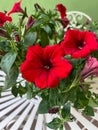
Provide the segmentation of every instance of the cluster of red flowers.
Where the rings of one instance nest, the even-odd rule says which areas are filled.
[[[43,48],[39,45],[31,46],[28,50],[25,62],[21,65],[21,69],[20,69],[24,78],[29,81],[35,83],[37,87],[42,88],[49,88],[56,87],[58,84],[60,79],[66,78],[68,76],[72,69],[72,66],[69,61],[64,58],[63,59],[64,54],[72,55],[73,58],[84,58],[88,56],[91,52],[98,49],[98,44],[97,42],[94,34],[90,32],[83,32],[76,30],[68,30],[65,37],[64,36],[64,41],[61,42],[60,45],[47,46],[44,48]]]
[[[49,45],[44,48],[43,48],[39,45],[34,45],[29,47],[28,50],[26,57],[26,59],[22,64],[20,68],[22,75],[26,80],[30,82],[34,82],[37,87],[42,88],[53,88],[57,86],[59,84],[60,80],[68,77],[72,69],[73,68],[71,64],[68,60],[64,58],[64,55],[70,55],[74,58],[84,58],[88,57],[91,52],[97,50],[98,48],[98,44],[94,33],[87,31],[72,30],[68,30],[65,34],[63,41],[59,44],[49,46]],[[58,4],[56,7],[57,11],[59,11],[61,16],[61,20],[63,24],[63,26],[65,21],[65,24],[67,19],[66,14],[66,9],[62,4]],[[8,15],[10,15],[17,12],[24,13],[24,12],[20,5],[22,0],[19,0],[21,1],[15,3],[11,11],[8,12]],[[12,20],[10,16],[6,16],[6,14],[0,12],[0,26],[3,26],[6,21],[7,21],[11,22]],[[34,22],[30,16],[31,20],[32,21],[27,24],[29,24],[28,27],[31,23],[33,24]]]
[[[8,22],[12,22],[12,18],[10,16],[11,14],[16,13],[24,13],[24,11],[21,7],[21,4],[22,0],[20,0],[20,1],[15,3],[11,10],[6,14],[6,12],[2,13],[4,12],[0,12],[0,26],[3,26],[8,20]]]

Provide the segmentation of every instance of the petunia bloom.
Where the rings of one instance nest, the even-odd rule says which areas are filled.
[[[5,22],[6,24],[7,20],[8,22],[12,22],[12,18],[6,15],[6,13],[0,12],[0,26],[3,26]]]
[[[36,45],[34,46],[30,46],[27,53],[26,58],[26,59],[22,64],[20,68],[20,70],[22,74],[23,78],[30,82],[34,82],[36,86],[42,89],[45,88],[52,88],[56,87],[59,83],[60,79],[66,78],[69,74],[72,68],[72,65],[67,60],[62,57],[62,51],[59,46],[60,45],[47,46],[44,48],[43,49],[40,45]]]
[[[59,11],[61,17],[63,20],[66,16],[66,7],[62,4],[57,4],[56,7],[57,11]]]
[[[65,16],[67,16],[66,11],[66,7],[62,4],[57,4],[56,6],[56,10],[60,13],[61,19],[59,19],[59,20],[63,26],[64,29],[69,23],[69,21],[67,17]]]
[[[61,46],[64,52],[64,54],[68,54],[72,55],[73,58],[84,58],[88,56],[91,52],[97,50],[98,44],[95,37],[95,34],[91,32],[86,31],[72,30],[68,30],[65,35],[64,38],[65,39],[61,42]]]
[[[98,76],[98,60],[96,58],[92,57],[88,57],[88,58],[84,67],[80,74],[82,79],[83,80],[88,77],[93,75]]]
[[[14,13],[23,13],[24,15],[24,11],[21,7],[21,4],[22,0],[19,1],[14,3],[13,7],[12,8],[8,13],[8,15],[10,15]]]

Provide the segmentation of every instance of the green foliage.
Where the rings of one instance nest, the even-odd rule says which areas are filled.
[[[4,56],[2,57],[0,67],[1,65],[1,69],[7,74],[9,74],[9,72],[16,58],[17,54],[16,52],[10,52],[8,53]]]
[[[44,47],[49,44],[49,40],[48,37],[47,32],[42,29],[40,31],[40,40],[41,38],[40,43],[42,47]]]
[[[48,126],[48,127],[54,130],[58,129],[59,127],[60,129],[61,130],[62,130],[62,122],[60,118],[55,118],[50,122],[45,124]]]
[[[5,87],[4,85],[3,89],[7,89],[13,87],[11,86],[15,85],[18,75],[19,72],[17,68],[16,67],[12,67],[9,72],[10,73],[6,74],[5,81]]]
[[[65,104],[61,110],[61,114],[62,118],[66,120],[67,121],[71,120],[70,119],[71,113],[70,115],[70,110],[71,104],[69,102]]]
[[[13,86],[11,92],[12,90],[12,94],[16,97],[18,96],[18,93],[21,98],[24,94],[28,93],[27,92],[27,88],[22,86],[21,84],[17,85],[18,86],[15,85]]]
[[[5,51],[3,52],[7,52],[12,48],[8,45],[10,44],[9,41],[3,39],[2,41],[0,38],[0,50]]]
[[[97,58],[98,60],[98,50],[94,51],[91,53],[91,56]]]
[[[30,32],[26,34],[24,38],[24,43],[23,43],[25,48],[27,48],[31,45],[32,45],[36,42],[37,38],[37,33],[35,32]]]
[[[14,86],[13,86],[11,91],[14,96],[17,97],[18,95],[18,89],[16,85]]]
[[[94,116],[94,111],[92,107],[90,106],[86,106],[84,110],[83,109],[83,114],[90,116]]]
[[[46,100],[42,100],[39,105],[38,112],[41,114],[48,113],[50,106],[49,107],[49,102]]]

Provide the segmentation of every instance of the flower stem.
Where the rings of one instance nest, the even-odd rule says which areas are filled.
[[[64,91],[61,93],[65,93],[68,92],[73,88],[77,86],[78,86],[80,79],[80,77],[76,76],[76,77],[72,83],[69,87],[67,87],[69,88]],[[78,77],[78,78],[77,79],[77,77]]]

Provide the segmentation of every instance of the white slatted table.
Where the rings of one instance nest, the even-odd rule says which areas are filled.
[[[53,116],[49,114],[38,114],[37,111],[39,104],[41,100],[37,95],[36,98],[30,99],[32,100],[27,100],[25,96],[23,98],[19,97],[15,97],[11,94],[10,90],[6,90],[6,91],[2,93],[2,97],[0,99],[0,130],[52,130],[48,128],[45,125],[46,122],[50,122],[53,118]],[[75,109],[73,108],[72,107],[71,112],[75,120],[73,121],[75,122],[68,122],[64,124],[64,130],[98,130],[98,108],[95,108],[95,116],[91,118],[92,117],[88,117],[81,115],[82,114]],[[4,77],[4,73],[0,71],[1,76],[0,77],[0,84],[2,87],[5,78]],[[56,116],[55,114],[54,116]]]

